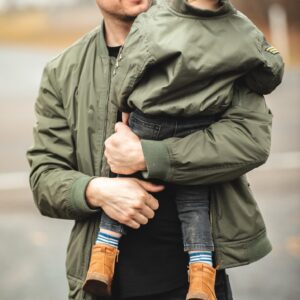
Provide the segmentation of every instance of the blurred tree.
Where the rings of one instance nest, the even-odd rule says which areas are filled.
[[[288,37],[289,43],[288,47],[290,50],[288,56],[290,57],[285,61],[291,65],[299,65],[300,63],[300,21],[300,0],[254,0],[250,1],[240,0],[230,0],[237,8],[248,16],[264,33],[271,42],[272,42],[270,34],[269,21],[268,11],[271,6],[276,3],[281,5],[285,9],[287,18],[288,32]],[[281,47],[278,45],[279,49]]]
[[[239,9],[247,14],[250,18],[255,20],[261,24],[268,21],[268,10],[271,5],[275,3],[279,3],[286,9],[288,17],[290,23],[295,23],[300,24],[299,11],[300,13],[300,1],[296,0],[259,0],[253,1],[235,0],[230,1]]]

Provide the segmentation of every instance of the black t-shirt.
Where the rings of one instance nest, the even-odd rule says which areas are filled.
[[[176,208],[173,191],[166,184],[166,188],[163,192],[156,194],[152,194],[159,200],[159,207],[154,218],[146,225],[137,230],[128,229],[128,233],[120,239],[120,253],[115,274],[113,288],[113,293],[123,298],[156,294],[164,292],[186,285],[187,281],[187,272],[188,258],[186,254],[183,250],[183,246],[181,230]],[[110,56],[117,57],[120,47],[108,47]],[[120,113],[118,117],[120,121]]]

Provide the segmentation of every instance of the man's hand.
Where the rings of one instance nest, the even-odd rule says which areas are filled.
[[[105,141],[105,146],[106,148],[104,154],[110,167],[112,172],[119,174],[125,175],[129,175],[140,171],[146,170],[146,166],[143,152],[140,140],[138,136],[132,132],[130,128],[123,123],[119,122],[115,126],[115,130],[116,132]]]
[[[99,177],[90,181],[86,191],[86,197],[88,205],[93,208],[101,207],[108,216],[115,220],[132,228],[137,229],[142,225],[147,224],[149,219],[154,218],[154,211],[159,208],[158,202],[149,192],[155,193],[163,190],[164,186],[151,183],[134,178],[109,178]]]

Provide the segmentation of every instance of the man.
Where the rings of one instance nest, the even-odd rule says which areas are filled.
[[[187,286],[186,258],[182,246],[180,227],[168,182],[203,184],[223,183],[214,186],[211,198],[211,219],[216,249],[215,262],[222,269],[252,262],[264,256],[271,250],[262,218],[252,197],[246,180],[241,175],[265,162],[269,153],[271,116],[262,97],[255,96],[242,87],[237,91],[233,104],[218,123],[213,124],[209,129],[181,139],[173,138],[163,141],[140,141],[125,124],[117,123],[116,128],[117,132],[112,135],[117,118],[117,109],[108,99],[111,70],[115,61],[116,49],[123,44],[134,18],[149,7],[151,0],[97,0],[104,18],[104,25],[88,34],[47,65],[44,72],[39,95],[36,104],[37,124],[34,130],[34,146],[27,153],[32,168],[30,180],[35,200],[42,214],[57,218],[74,219],[75,223],[70,239],[67,256],[67,274],[70,290],[69,299],[96,299],[82,291],[82,284],[87,272],[91,248],[96,238],[100,208],[111,217],[133,229],[121,240],[120,253],[113,290],[115,299],[184,299]],[[164,187],[133,178],[108,178],[111,169],[113,173],[128,174],[141,170],[146,178],[157,178],[166,182]],[[219,271],[216,287],[218,299],[232,299],[224,271]],[[249,213],[255,222],[246,221]],[[149,193],[157,193],[159,201]]]

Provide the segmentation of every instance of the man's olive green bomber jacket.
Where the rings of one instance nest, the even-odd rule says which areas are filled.
[[[95,29],[54,59],[45,67],[35,108],[37,122],[34,128],[34,146],[26,153],[31,167],[30,182],[36,205],[42,214],[54,218],[71,219],[75,221],[69,242],[66,262],[67,276],[70,288],[69,299],[94,299],[89,295],[84,293],[81,288],[88,268],[91,247],[95,240],[99,223],[99,211],[90,209],[86,204],[85,191],[88,183],[95,176],[109,176],[109,168],[103,157],[104,141],[113,133],[116,120],[117,110],[108,97],[114,59],[109,58],[102,27]],[[141,140],[148,169],[144,177],[156,178],[180,184],[213,184],[211,199],[211,219],[215,248],[215,263],[224,268],[234,267],[250,263],[263,257],[272,249],[267,237],[265,225],[244,174],[265,162],[269,154],[272,114],[266,106],[264,98],[241,86],[236,88],[232,103],[219,122],[213,124],[205,130],[194,133],[184,138],[171,138],[164,141],[153,141]]]

